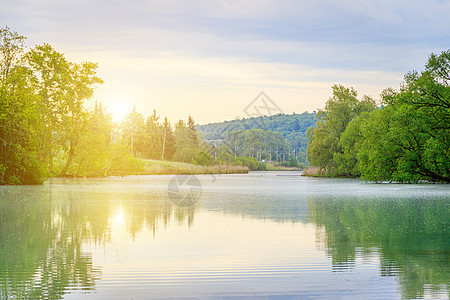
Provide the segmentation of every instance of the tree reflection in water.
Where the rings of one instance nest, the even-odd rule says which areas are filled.
[[[357,199],[308,197],[308,221],[313,222],[320,228],[324,230],[325,234],[318,236],[319,243],[325,247],[332,260],[333,266],[338,269],[347,266],[352,266],[357,250],[363,248],[363,256],[370,253],[376,248],[380,257],[381,276],[397,276],[401,287],[403,298],[424,298],[426,286],[433,291],[442,292],[442,288],[447,289],[447,295],[450,281],[449,256],[449,230],[448,217],[450,213],[450,206],[448,200],[443,198],[433,199]]]
[[[11,187],[1,187],[0,195],[0,299],[14,298],[23,299],[61,299],[68,291],[78,289],[88,292],[93,291],[97,280],[101,278],[101,268],[93,265],[91,255],[83,251],[83,243],[106,244],[111,238],[111,231],[119,206],[122,212],[122,225],[132,238],[142,230],[151,230],[155,235],[158,225],[166,226],[173,216],[180,224],[186,221],[189,227],[193,221],[195,208],[177,208],[168,201],[163,193],[158,194],[105,191],[97,191],[93,188],[87,188],[81,191],[64,185],[49,186]]]

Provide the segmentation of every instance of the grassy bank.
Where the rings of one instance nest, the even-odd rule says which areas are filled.
[[[325,176],[318,174],[320,173],[320,169],[317,167],[313,167],[312,166],[304,168],[302,176],[320,177],[324,177]]]
[[[195,174],[231,174],[248,173],[249,169],[247,167],[230,165],[223,165],[203,166],[186,163],[156,160],[144,159],[144,170],[142,175],[162,175]]]
[[[272,163],[267,163],[266,168],[267,171],[297,171],[302,170],[301,168],[297,167],[288,167],[279,165]]]

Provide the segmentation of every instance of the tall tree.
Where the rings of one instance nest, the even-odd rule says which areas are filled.
[[[346,88],[341,85],[334,85],[332,88],[333,92],[333,96],[328,100],[324,109],[319,111],[316,116],[317,120],[316,124],[316,128],[308,128],[307,135],[309,142],[307,150],[309,162],[314,165],[319,167],[323,173],[336,174],[338,169],[333,160],[335,154],[344,152],[339,142],[340,138],[350,121],[361,113],[374,110],[376,107],[375,101],[366,95],[360,100],[357,99],[357,92],[352,88]]]
[[[176,151],[174,155],[174,160],[182,162],[186,162],[186,152],[188,152],[187,155],[190,156],[190,153],[188,148],[189,134],[188,129],[184,121],[183,120],[179,120],[175,126],[174,131],[176,147]]]
[[[86,126],[88,115],[84,104],[93,94],[93,89],[95,84],[99,84],[103,82],[96,74],[97,64],[88,62],[80,63],[74,63],[67,61],[63,54],[56,51],[48,44],[37,46],[26,54],[26,60],[31,69],[36,76],[39,96],[42,98],[48,110],[46,122],[49,126],[49,130],[57,133],[58,142],[61,147],[68,147],[68,158],[61,172],[62,175],[66,174],[72,162],[79,139],[81,130]]]
[[[187,123],[187,127],[189,131],[189,136],[191,140],[191,142],[195,145],[197,145],[199,141],[198,138],[198,133],[197,131],[195,122],[192,116],[190,114],[188,117]]]
[[[450,88],[449,84],[450,64],[450,51],[444,51],[439,55],[431,54],[424,72],[410,72],[405,77],[405,81],[399,92],[384,92],[386,106],[381,113],[373,115],[367,129],[360,159],[362,178],[377,181],[417,182],[419,180],[424,180],[450,182]],[[389,163],[375,166],[384,157],[389,157]],[[384,130],[375,135],[379,128],[384,128]],[[373,172],[374,168],[378,172]]]
[[[176,145],[175,136],[173,132],[172,127],[167,117],[165,117],[162,125],[164,132],[164,138],[163,143],[164,154],[163,159],[166,160],[171,160],[176,150]]]
[[[25,48],[25,37],[24,37],[6,27],[0,30],[0,146],[0,184],[34,184],[43,182],[47,172],[46,164],[48,160],[47,151],[49,144],[41,139],[45,134],[45,124],[40,115],[43,111],[42,103],[35,92],[35,86],[36,78],[25,65],[22,59]]]
[[[145,128],[145,132],[147,141],[146,157],[154,159],[160,159],[162,154],[163,134],[163,129],[159,123],[159,117],[154,109],[152,115],[146,119]]]
[[[133,154],[136,157],[138,154],[143,155],[147,150],[147,143],[145,133],[145,124],[144,117],[141,113],[137,112],[136,108],[137,107],[133,106],[132,110],[127,114],[122,124],[121,124],[124,141],[124,143],[129,143],[131,146]]]

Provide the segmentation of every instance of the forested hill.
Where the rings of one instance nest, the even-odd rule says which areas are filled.
[[[254,118],[246,118],[216,123],[211,123],[203,125],[198,125],[197,129],[201,131],[205,139],[209,140],[224,139],[227,135],[227,131],[234,131],[252,129],[262,129],[282,133],[285,138],[294,133],[299,134],[306,134],[306,130],[311,126],[314,126],[315,122],[315,113],[305,112],[301,114],[280,114],[269,116],[262,116]]]
[[[209,141],[214,140],[223,140],[227,138],[227,131],[238,131],[252,129],[261,129],[281,133],[283,137],[290,141],[293,147],[306,149],[306,142],[307,144],[306,133],[307,129],[311,126],[315,126],[315,113],[305,112],[301,114],[280,114],[269,116],[264,116],[253,118],[246,118],[203,125],[197,126],[197,129],[201,131],[204,139]]]

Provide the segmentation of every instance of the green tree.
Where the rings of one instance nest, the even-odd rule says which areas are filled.
[[[185,162],[190,160],[186,160],[186,156],[187,154],[190,158],[192,155],[187,146],[188,145],[189,137],[189,131],[184,121],[183,120],[179,120],[175,126],[174,132],[175,138],[176,147],[176,151],[173,157],[175,161]]]
[[[363,130],[365,130],[364,125],[370,122],[369,112],[364,112],[351,121],[349,123],[346,129],[342,134],[339,141],[339,147],[342,151],[334,153],[333,158],[336,168],[337,173],[343,176],[359,177],[360,175],[358,154],[364,141]]]
[[[52,133],[56,133],[56,142],[60,147],[67,148],[68,154],[66,163],[61,171],[61,175],[66,174],[74,158],[76,148],[78,145],[80,134],[87,124],[88,114],[84,104],[93,94],[93,89],[95,84],[99,84],[103,82],[96,74],[97,64],[88,62],[78,64],[67,61],[63,54],[56,51],[48,44],[43,44],[32,49],[26,54],[25,58],[28,64],[35,75],[37,83],[37,92],[45,104],[48,112],[43,117]],[[54,135],[49,135],[49,140]],[[49,143],[55,143],[51,139]]]
[[[162,125],[164,132],[164,146],[163,144],[164,154],[163,159],[166,160],[171,160],[176,150],[176,145],[175,136],[173,132],[172,127],[167,117],[166,116]]]
[[[199,132],[196,128],[195,122],[190,114],[186,123],[181,120],[176,124],[174,133],[175,141],[176,151],[173,157],[175,160],[183,162],[191,162],[198,153],[206,149],[206,145],[200,140],[199,136]]]
[[[187,127],[189,131],[189,137],[194,145],[197,145],[199,141],[198,138],[198,133],[197,131],[195,122],[191,115],[189,115],[188,118],[187,123]]]
[[[445,51],[438,55],[431,54],[424,72],[410,72],[405,76],[405,80],[399,92],[388,90],[383,93],[383,101],[386,106],[380,113],[373,114],[364,133],[365,140],[360,155],[360,167],[362,179],[377,181],[415,182],[422,180],[450,182],[450,88],[449,83],[450,63],[449,65],[450,51]]]
[[[164,132],[162,127],[159,123],[159,117],[156,112],[156,110],[153,110],[153,114],[149,117],[147,117],[145,124],[146,146],[145,157],[153,159],[160,159],[162,152],[163,136],[163,132]]]
[[[80,135],[78,146],[76,149],[72,165],[69,169],[69,173],[78,175],[79,176],[106,176],[109,172],[109,163],[111,142],[111,136],[113,128],[112,118],[101,105],[96,103],[94,109],[89,114],[87,125]]]
[[[206,152],[202,151],[196,154],[192,160],[193,163],[199,165],[207,166],[211,165],[211,158]]]
[[[147,152],[148,141],[146,139],[146,128],[145,124],[144,117],[141,113],[137,112],[136,108],[134,105],[132,109],[127,115],[121,125],[122,133],[124,142],[131,144],[132,151],[134,156],[142,156],[143,153]]]
[[[357,99],[357,92],[352,88],[346,88],[341,85],[334,85],[332,88],[333,92],[333,96],[328,100],[324,109],[319,111],[316,116],[317,120],[316,124],[316,128],[308,128],[307,135],[309,142],[307,150],[308,158],[312,165],[318,166],[322,172],[331,175],[338,175],[338,168],[334,161],[335,154],[343,152],[341,145],[339,144],[340,138],[350,121],[363,112],[375,110],[376,106],[375,101],[366,95],[360,100]]]
[[[44,121],[40,116],[44,111],[41,99],[35,93],[36,78],[26,66],[22,59],[25,48],[25,37],[24,37],[6,27],[0,30],[0,149],[0,184],[41,184],[47,174],[48,151],[49,143],[42,139],[47,133]]]

